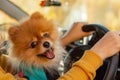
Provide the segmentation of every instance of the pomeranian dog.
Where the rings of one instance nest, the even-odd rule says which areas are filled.
[[[61,46],[59,34],[58,30],[52,22],[48,20],[38,12],[37,12],[33,14],[32,14],[30,18],[27,20],[18,25],[11,27],[10,28],[8,32],[9,32],[9,37],[11,42],[11,46],[9,55],[13,64],[12,64],[15,68],[19,68],[20,71],[24,73],[24,76],[28,78],[30,80],[54,80],[58,77],[58,73],[57,70],[59,66],[59,63],[62,59],[63,61],[63,56],[65,52],[62,46]]]

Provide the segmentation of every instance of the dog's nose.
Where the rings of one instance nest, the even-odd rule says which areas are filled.
[[[45,48],[49,48],[50,47],[50,43],[47,41],[46,40],[43,44],[43,45]]]

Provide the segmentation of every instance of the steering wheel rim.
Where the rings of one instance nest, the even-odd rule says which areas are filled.
[[[67,57],[65,59],[65,69],[67,72],[68,68],[70,69],[73,63],[81,58],[85,50],[87,50],[91,48],[96,42],[102,38],[105,34],[106,33],[109,31],[107,28],[102,25],[98,24],[90,24],[88,25],[84,25],[82,28],[82,29],[84,32],[95,31],[93,34],[92,38],[91,39],[88,43],[87,45],[83,45],[79,46],[76,48],[72,50],[71,51]],[[116,75],[119,59],[119,55],[117,54],[113,56],[109,58],[108,58],[104,61],[102,66],[97,70],[95,79],[93,80],[114,80],[115,78],[115,73]]]

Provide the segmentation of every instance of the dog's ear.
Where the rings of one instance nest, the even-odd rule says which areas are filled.
[[[10,27],[8,31],[8,34],[11,36],[16,35],[19,30],[18,26],[13,26],[15,27]]]
[[[41,13],[37,12],[36,12],[31,15],[31,19],[37,19],[44,18],[44,17]]]

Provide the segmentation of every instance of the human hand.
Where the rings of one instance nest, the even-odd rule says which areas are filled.
[[[68,31],[62,39],[61,41],[62,41],[63,46],[65,46],[72,42],[73,42],[80,39],[81,38],[82,38],[91,34],[93,33],[91,32],[86,32],[82,31],[82,27],[88,23],[86,22],[76,22],[76,24],[75,22],[69,31]]]
[[[118,32],[114,32],[110,31],[111,32],[106,33],[104,37],[97,42],[91,49],[91,50],[99,55],[103,60],[114,55],[115,54],[120,50],[120,34]]]

